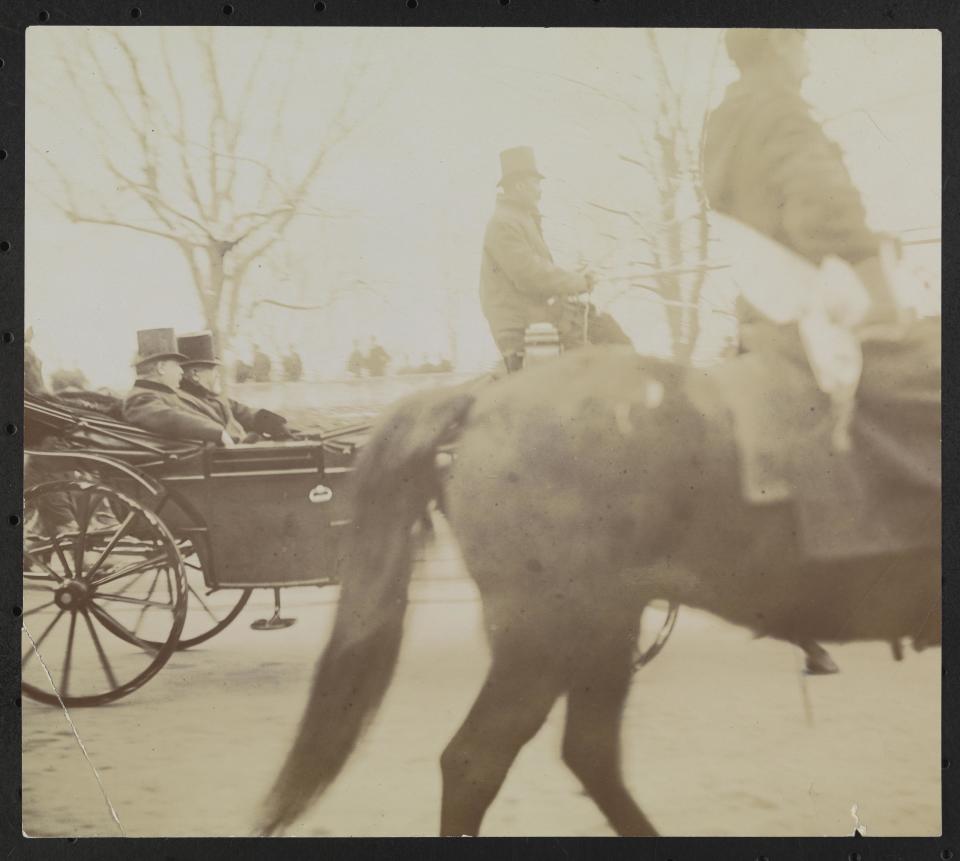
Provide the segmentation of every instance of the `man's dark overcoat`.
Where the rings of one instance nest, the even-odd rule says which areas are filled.
[[[268,410],[254,408],[209,390],[192,380],[184,379],[181,383],[181,392],[187,395],[190,404],[203,411],[221,425],[237,443],[249,433],[266,434],[275,439],[283,439],[291,437],[284,418]]]
[[[167,438],[217,442],[221,441],[224,428],[205,405],[183,391],[177,391],[161,383],[151,380],[137,379],[132,389],[123,399],[122,412],[123,418],[132,424]]]

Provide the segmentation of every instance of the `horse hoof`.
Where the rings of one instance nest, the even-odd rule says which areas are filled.
[[[839,673],[839,667],[830,656],[824,653],[815,657],[811,656],[807,657],[804,673],[807,675],[829,675]]]

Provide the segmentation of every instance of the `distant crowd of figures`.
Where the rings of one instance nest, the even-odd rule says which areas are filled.
[[[41,362],[32,349],[28,340],[24,347],[25,369],[25,388],[28,393],[40,395],[52,393],[57,394],[90,390],[90,385],[84,372],[76,368],[61,368],[49,374],[49,389],[44,379]],[[390,354],[372,338],[370,346],[366,351],[360,350],[356,343],[347,363],[347,372],[355,377],[380,377],[386,374],[392,362]],[[274,381],[273,362],[269,356],[255,346],[252,363],[239,359],[234,363],[233,378],[237,383]],[[404,356],[404,363],[393,371],[399,375],[453,372],[453,362],[445,358],[413,364]],[[303,362],[296,350],[292,348],[281,358],[282,382],[297,382],[303,379]],[[106,393],[108,389],[102,388],[97,390]]]
[[[358,342],[354,341],[353,349],[348,357],[346,369],[349,374],[356,377],[363,376],[384,376],[391,361],[391,357],[383,347],[378,342],[376,338],[371,338],[366,352],[361,350]]]
[[[415,366],[408,365],[398,368],[396,374],[446,373],[454,370],[453,363],[448,359],[444,358],[436,362],[425,362]]]
[[[270,357],[262,351],[255,344],[252,364],[248,363],[241,359],[236,360],[234,371],[234,378],[237,383],[250,382],[270,382],[273,378],[273,363]],[[288,382],[296,382],[301,380],[303,376],[303,364],[300,356],[295,349],[291,348],[289,352],[281,358],[282,368],[282,380]]]
[[[392,362],[391,356],[378,342],[376,338],[371,338],[366,351],[360,348],[359,342],[355,341],[346,365],[346,370],[351,376],[358,377],[366,376],[375,377],[385,376]],[[404,363],[393,371],[398,375],[409,374],[438,373],[450,372],[455,369],[450,359],[442,358],[433,363],[425,359],[418,365],[412,364],[407,357],[404,357]]]

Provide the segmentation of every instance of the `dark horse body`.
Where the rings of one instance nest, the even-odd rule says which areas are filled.
[[[301,730],[268,802],[263,830],[272,834],[291,822],[336,776],[387,688],[398,652],[411,565],[411,532],[431,498],[439,501],[480,591],[493,660],[487,679],[465,722],[443,753],[442,835],[476,834],[519,749],[538,731],[558,697],[568,698],[563,758],[620,835],[654,835],[656,831],[629,795],[621,776],[619,734],[641,611],[650,599],[663,598],[702,608],[761,634],[794,642],[913,639],[920,646],[940,640],[939,553],[936,549],[828,564],[804,562],[789,505],[751,506],[742,500],[736,449],[727,412],[683,370],[615,347],[581,350],[486,388],[432,391],[404,400],[381,420],[357,467],[355,538],[344,573],[341,600],[333,634],[320,663]],[[435,464],[438,446],[456,437],[456,462],[442,471]]]

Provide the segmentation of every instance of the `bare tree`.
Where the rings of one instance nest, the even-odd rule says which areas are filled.
[[[333,218],[338,213],[311,205],[311,192],[335,150],[356,132],[382,100],[373,105],[357,97],[372,64],[357,54],[343,67],[343,81],[332,80],[323,92],[339,94],[316,139],[291,141],[287,131],[293,94],[308,92],[317,82],[294,79],[298,59],[304,56],[299,37],[263,35],[239,82],[223,70],[243,67],[240,63],[222,63],[220,38],[211,30],[195,29],[174,36],[158,28],[151,50],[144,50],[119,30],[88,32],[61,43],[60,57],[65,85],[85,117],[105,174],[93,188],[65,162],[33,147],[55,176],[57,192],[49,196],[71,221],[122,228],[161,238],[175,245],[187,264],[206,323],[226,350],[247,297],[252,268],[280,242],[296,217]],[[266,69],[286,69],[286,80],[264,87]]]
[[[633,96],[623,96],[576,80],[566,79],[604,99],[612,100],[637,117],[636,153],[621,153],[619,159],[641,173],[642,180],[653,187],[654,209],[614,207],[603,201],[589,201],[590,206],[628,224],[628,243],[642,247],[646,253],[636,258],[616,265],[621,271],[611,276],[612,280],[627,283],[630,287],[654,291],[660,296],[671,331],[674,360],[689,363],[699,337],[701,294],[711,265],[708,261],[709,246],[708,207],[700,178],[703,122],[690,119],[696,115],[682,87],[677,87],[672,80],[656,30],[645,30],[649,61],[657,87],[654,110]],[[650,75],[638,73],[631,77],[637,83],[650,81]],[[717,59],[716,52],[709,67],[711,82]]]

